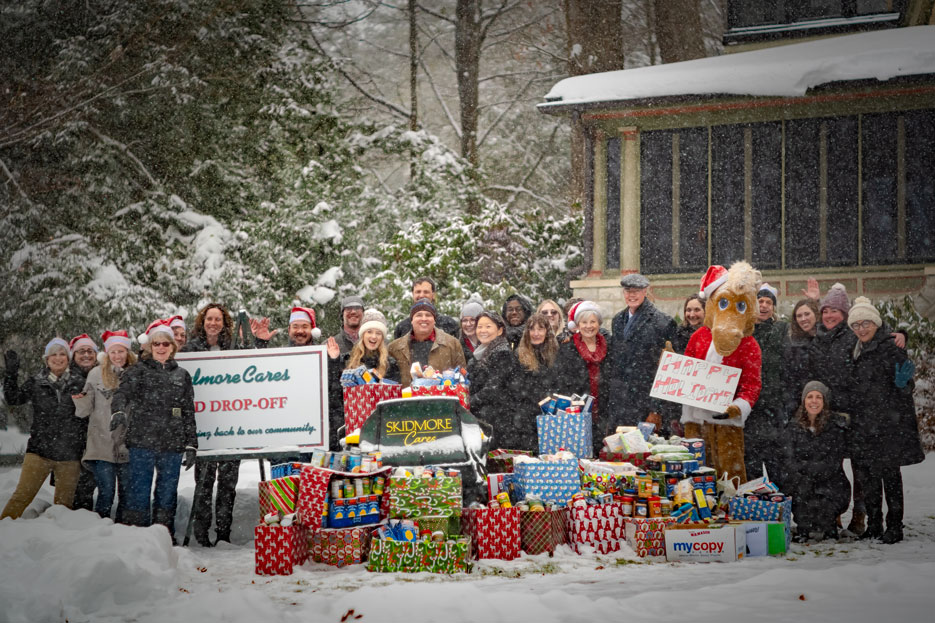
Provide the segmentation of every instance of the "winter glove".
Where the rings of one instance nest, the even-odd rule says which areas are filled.
[[[125,413],[123,411],[112,414],[112,420],[111,418],[110,430],[113,431],[122,426],[127,426],[127,418]]]
[[[197,457],[197,449],[189,446],[185,448],[182,464],[185,468],[186,471],[195,465]]]
[[[732,404],[727,407],[725,412],[723,413],[712,416],[712,419],[717,420],[723,420],[731,418],[737,418],[741,417],[740,408]]]
[[[895,369],[895,375],[894,382],[897,388],[905,388],[909,381],[913,378],[915,367],[912,361],[908,360],[900,364],[896,364]]]
[[[16,376],[20,366],[20,360],[16,351],[12,350],[7,350],[4,355],[5,369],[7,375]]]

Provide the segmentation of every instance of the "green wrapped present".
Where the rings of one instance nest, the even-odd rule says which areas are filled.
[[[408,542],[376,538],[372,542],[367,570],[375,572],[417,572],[426,571],[436,573],[449,573],[470,572],[472,567],[470,560],[470,540],[463,538],[441,542],[423,541]]]
[[[427,478],[418,477],[400,478],[390,478],[387,485],[389,497],[389,517],[417,519],[423,517],[441,517],[460,516],[462,500],[461,476],[444,476]]]

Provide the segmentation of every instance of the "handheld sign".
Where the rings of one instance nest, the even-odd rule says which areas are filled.
[[[718,364],[668,351],[663,351],[650,394],[652,397],[716,412],[722,412],[732,403],[741,372],[739,368]]]
[[[177,363],[191,374],[193,384],[199,451],[242,449],[248,452],[299,446],[303,449],[327,448],[328,440],[327,354],[325,346],[310,346],[272,349],[220,351],[176,354]]]

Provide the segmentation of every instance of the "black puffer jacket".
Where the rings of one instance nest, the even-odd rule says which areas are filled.
[[[652,410],[664,415],[672,410],[660,400],[650,399],[649,394],[663,349],[667,341],[674,341],[676,333],[676,322],[656,307],[647,299],[639,308],[628,336],[624,334],[629,311],[625,309],[617,314],[612,321],[612,337],[610,341],[608,356],[610,360],[609,381],[610,403],[609,413],[614,427],[621,425],[634,426],[645,419]]]
[[[186,447],[197,448],[197,442],[192,380],[187,370],[180,368],[174,358],[163,364],[151,359],[145,359],[128,368],[121,377],[121,381],[112,401],[111,409],[112,413],[124,412],[128,417],[127,448],[137,447],[162,452],[183,452]]]
[[[762,354],[761,375],[761,393],[744,425],[744,436],[746,441],[760,444],[781,441],[788,421],[785,410],[785,390],[783,358],[788,325],[784,322],[775,322],[772,318],[756,324],[753,335],[759,345]]]
[[[508,342],[501,336],[489,343],[478,356],[477,351],[468,368],[468,378],[470,382],[470,410],[475,417],[492,427],[492,447],[508,447],[512,440],[512,421],[514,405],[510,390],[514,371],[514,359]]]
[[[846,455],[846,416],[831,412],[820,433],[815,433],[804,427],[797,420],[790,421],[786,431],[788,441],[787,464],[792,467],[785,476],[783,482],[784,492],[793,496],[793,511],[795,520],[801,530],[828,530],[834,526],[836,518],[847,509],[850,499],[850,485],[843,468],[843,460]]]
[[[511,448],[538,452],[538,435],[536,418],[541,412],[538,402],[557,390],[556,366],[546,366],[537,350],[537,357],[539,361],[539,368],[535,371],[525,368],[518,360],[514,351],[514,375],[511,393],[515,401],[515,408],[513,414],[513,432]]]
[[[557,392],[565,395],[576,394],[591,394],[587,363],[581,356],[576,347],[574,338],[560,346],[554,369],[556,388]],[[603,439],[616,427],[615,418],[607,416],[609,386],[608,377],[611,366],[611,357],[609,353],[600,364],[600,378],[598,384],[597,408],[592,414],[592,441],[596,456],[603,444]]]
[[[790,415],[795,411],[801,399],[801,395],[805,385],[811,380],[810,375],[809,351],[815,338],[809,335],[798,337],[793,337],[790,332],[786,337],[784,344],[783,352],[784,404],[785,412]]]
[[[684,324],[680,324],[677,328],[675,338],[673,342],[674,351],[680,354],[684,354],[686,348],[689,340],[694,333],[701,325],[694,327]]]
[[[82,457],[87,439],[88,418],[75,417],[75,406],[71,396],[81,392],[85,383],[85,377],[70,368],[64,378],[60,377],[55,381],[50,380],[50,371],[46,366],[42,371],[28,378],[22,387],[18,387],[15,375],[5,374],[3,387],[5,400],[10,405],[20,405],[31,401],[33,416],[26,451],[52,461],[78,461]]]
[[[207,352],[211,350],[206,338],[204,335],[197,335],[190,338],[180,350],[180,352]],[[224,351],[232,349],[232,344],[231,339],[227,337],[223,332],[218,337],[218,345],[220,350]]]
[[[857,337],[843,321],[831,330],[826,330],[820,323],[816,335],[808,349],[808,380],[819,380],[831,390],[830,407],[833,411],[852,413],[848,398],[852,377],[853,360],[851,356]]]
[[[912,393],[915,384],[911,381],[903,388],[896,387],[894,379],[896,367],[907,360],[907,353],[895,345],[893,338],[884,326],[878,329],[873,338],[862,346],[860,354],[853,362],[853,376],[850,389],[851,414],[853,418],[850,434],[851,458],[870,466],[899,465],[911,465],[924,461]]]

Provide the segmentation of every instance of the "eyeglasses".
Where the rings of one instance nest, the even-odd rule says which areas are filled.
[[[518,305],[514,306],[507,306],[506,309],[507,312],[519,312],[524,311],[522,307]]]
[[[560,312],[556,310],[543,310],[541,313],[548,316],[559,316]]]
[[[173,344],[170,342],[152,342],[153,347],[157,347],[166,348],[171,346]]]
[[[856,331],[860,329],[864,330],[868,329],[876,324],[869,320],[864,320],[864,321],[852,323],[851,326],[852,330]]]
[[[73,353],[76,355],[83,355],[94,354],[95,352],[93,349],[89,348],[82,348],[77,350]]]

